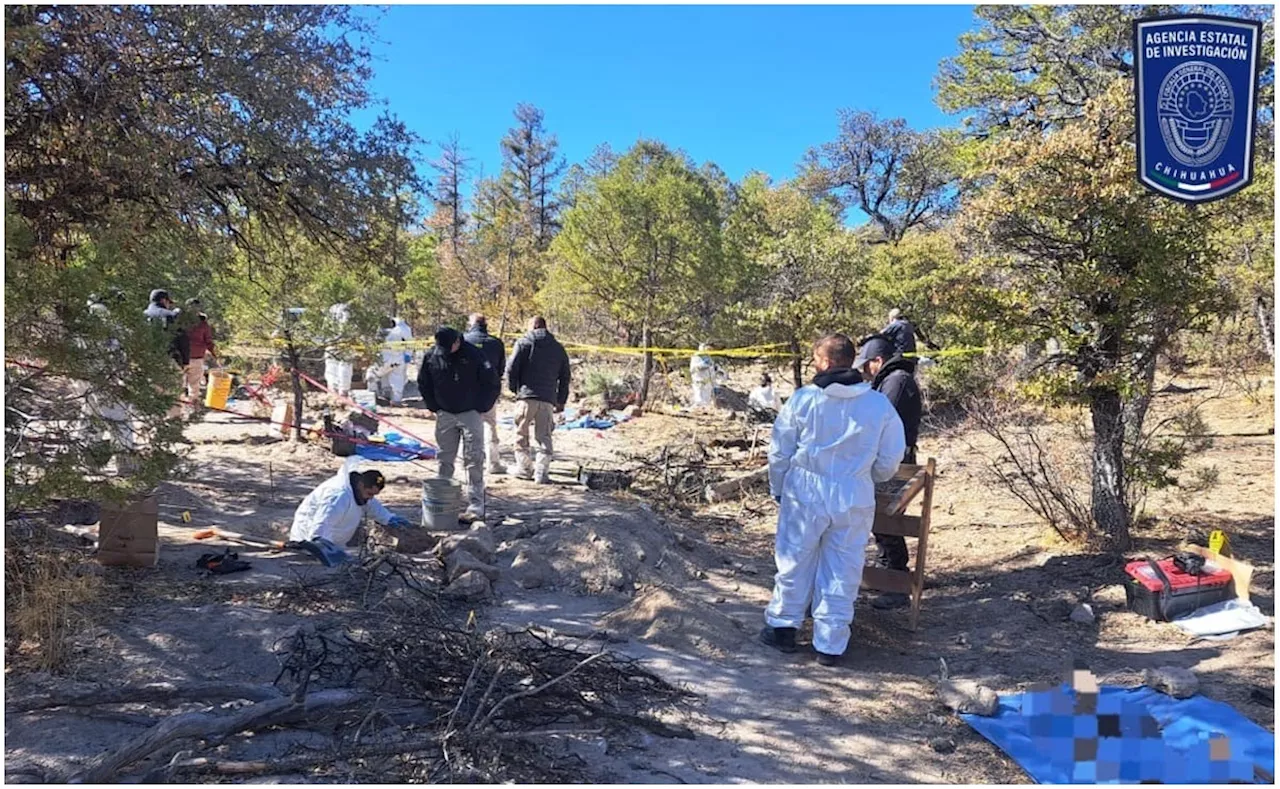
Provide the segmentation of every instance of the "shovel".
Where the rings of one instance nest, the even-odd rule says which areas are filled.
[[[214,538],[219,538],[251,546],[272,548],[282,551],[286,546],[285,542],[264,539],[216,528],[210,528],[193,533],[192,538],[196,540],[202,540]]]

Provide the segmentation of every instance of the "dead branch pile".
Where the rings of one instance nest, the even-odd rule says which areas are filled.
[[[279,774],[348,782],[564,782],[584,780],[586,763],[569,754],[568,742],[577,736],[621,736],[639,729],[661,737],[692,737],[688,730],[661,722],[655,714],[688,703],[692,695],[663,681],[630,659],[535,630],[483,632],[475,626],[475,612],[449,607],[436,598],[436,584],[407,557],[384,553],[369,556],[328,591],[345,593],[353,603],[348,616],[301,626],[283,634],[275,648],[282,667],[273,684],[210,686],[209,682],[127,688],[100,688],[78,694],[57,693],[10,703],[9,713],[57,707],[80,709],[119,704],[198,705],[197,709],[161,717],[150,729],[83,765],[74,775],[50,778],[94,783],[118,780],[146,765],[145,781],[174,781],[187,774],[210,773],[217,775]],[[235,754],[237,738],[283,727],[316,731],[327,735],[331,746],[264,759]],[[216,743],[226,746],[215,756],[197,752]]]
[[[737,427],[732,435],[720,436],[705,442],[694,439],[664,446],[658,454],[649,457],[634,455],[628,457],[638,485],[649,492],[659,506],[670,510],[687,511],[704,500],[707,488],[755,471],[767,462],[768,433],[752,427]]]

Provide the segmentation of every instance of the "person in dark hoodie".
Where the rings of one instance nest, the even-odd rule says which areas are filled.
[[[875,484],[892,478],[898,469],[905,448],[902,422],[887,399],[864,382],[853,367],[855,345],[846,335],[830,334],[818,341],[812,354],[817,373],[813,383],[798,390],[784,405],[773,426],[768,468],[770,492],[780,503],[775,548],[776,575],[773,596],[766,610],[760,641],[784,652],[795,652],[797,632],[805,618],[805,605],[812,602],[813,642],[820,666],[837,666],[848,645],[854,608],[865,563],[865,546],[872,533],[875,514]]]
[[[889,323],[881,330],[880,335],[889,340],[892,344],[895,354],[914,354],[917,348],[915,334],[915,327],[901,312],[898,308],[892,308],[889,313]]]
[[[915,363],[898,352],[893,339],[882,335],[872,335],[864,340],[855,363],[874,390],[882,392],[895,408],[904,426],[906,448],[902,463],[915,465],[919,425],[922,413],[922,396],[914,375]],[[908,569],[909,557],[905,537],[875,535],[879,554],[877,562],[881,567],[904,571]],[[879,609],[888,609],[908,604],[907,594],[886,593],[875,599],[871,605]]]
[[[464,341],[460,333],[447,325],[435,333],[435,346],[426,353],[418,375],[419,392],[426,407],[436,415],[438,478],[452,479],[460,441],[468,481],[467,490],[469,505],[460,521],[467,523],[484,518],[485,492],[483,470],[483,423],[481,414],[492,409],[500,392],[499,375],[480,349]]]
[[[553,450],[554,413],[562,411],[569,395],[570,367],[568,356],[563,347],[548,330],[545,318],[538,316],[531,320],[529,333],[516,342],[507,371],[508,385],[519,401],[516,419],[517,435],[516,462],[510,471],[515,476],[542,484],[548,484]],[[537,447],[536,464],[531,464],[529,434],[532,427]]]
[[[490,335],[487,330],[487,320],[483,314],[475,313],[470,316],[468,330],[464,336],[465,341],[480,349],[499,376],[505,368],[506,358],[506,349],[501,339]],[[488,472],[492,474],[503,474],[505,470],[501,463],[499,441],[497,429],[496,406],[481,414],[485,434],[485,455]]]

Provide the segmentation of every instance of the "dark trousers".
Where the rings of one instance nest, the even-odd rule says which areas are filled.
[[[904,536],[891,536],[874,535],[877,547],[877,565],[883,568],[908,571],[909,555]],[[907,447],[904,457],[903,463],[914,465],[916,461],[916,446]]]

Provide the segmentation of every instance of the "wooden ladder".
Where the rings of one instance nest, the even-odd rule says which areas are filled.
[[[876,512],[873,528],[874,535],[910,537],[917,540],[914,567],[904,571],[869,566],[864,569],[861,587],[877,591],[911,595],[910,629],[917,630],[924,582],[935,473],[935,459],[929,458],[924,466],[902,464],[892,482],[881,487],[894,487],[889,491],[876,490]],[[920,515],[906,515],[906,511],[917,498],[921,505]]]

